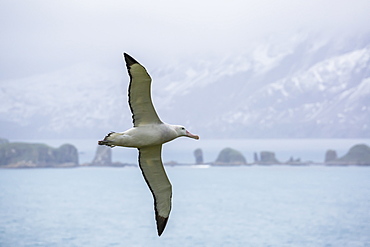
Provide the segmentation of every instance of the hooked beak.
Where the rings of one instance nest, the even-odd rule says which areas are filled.
[[[198,140],[199,138],[199,136],[198,135],[194,135],[192,134],[188,131],[186,131],[186,136],[187,136],[194,139]]]

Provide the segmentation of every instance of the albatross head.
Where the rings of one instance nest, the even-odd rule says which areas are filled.
[[[175,129],[179,137],[180,136],[184,136],[189,137],[195,139],[197,139],[198,141],[199,137],[200,136],[192,134],[188,131],[187,131],[185,127],[181,126],[175,126]]]

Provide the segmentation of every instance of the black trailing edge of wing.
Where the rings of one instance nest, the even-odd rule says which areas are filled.
[[[154,201],[154,205],[155,217],[157,229],[158,236],[161,236],[167,224],[169,217],[166,218],[161,216],[158,214],[157,205],[157,200],[155,196],[154,192],[142,168],[141,167],[140,159],[141,157],[140,149],[138,149],[139,153],[138,162],[139,162],[139,166],[142,172],[143,177],[149,188],[152,194]]]

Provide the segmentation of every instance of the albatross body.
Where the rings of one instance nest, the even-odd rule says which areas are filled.
[[[152,103],[151,96],[151,78],[144,67],[129,55],[124,52],[124,57],[130,78],[129,90],[128,94],[129,98],[129,103],[132,114],[133,123],[134,127],[121,133],[113,132],[109,133],[103,140],[98,142],[99,145],[105,145],[111,147],[118,146],[138,148],[139,152],[139,165],[145,180],[153,195],[158,236],[161,235],[167,223],[171,208],[172,187],[164,169],[161,157],[162,144],[181,136],[199,139],[199,136],[191,134],[184,126],[167,124],[161,121],[156,112]]]

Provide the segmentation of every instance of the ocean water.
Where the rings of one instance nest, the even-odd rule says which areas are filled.
[[[370,167],[336,167],[314,166],[297,167],[285,166],[246,166],[244,167],[214,167],[206,168],[180,167],[167,167],[166,169],[173,186],[173,207],[167,227],[160,238],[156,233],[152,197],[138,167],[115,168],[24,169],[0,169],[0,247],[84,246],[271,246],[370,246]]]

